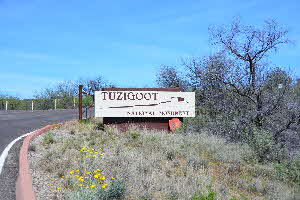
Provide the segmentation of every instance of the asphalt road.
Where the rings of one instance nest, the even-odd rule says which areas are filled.
[[[8,144],[15,139],[20,136],[27,133],[40,128],[46,125],[59,123],[67,121],[74,120],[78,118],[78,109],[72,110],[58,110],[36,111],[0,111],[0,156]],[[15,184],[18,173],[18,155],[23,139],[17,142],[11,149],[8,154],[7,158],[4,164],[2,172],[0,175],[0,200],[15,200]]]

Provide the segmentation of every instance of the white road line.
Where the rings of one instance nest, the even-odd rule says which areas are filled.
[[[0,157],[0,174],[1,174],[3,166],[4,166],[4,163],[9,151],[14,144],[16,142],[26,136],[32,134],[30,133],[34,133],[32,132],[25,134],[21,136],[20,136],[14,140],[5,148]],[[19,160],[18,161],[19,163]]]

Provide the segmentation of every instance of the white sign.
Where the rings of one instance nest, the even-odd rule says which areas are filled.
[[[95,117],[195,117],[195,92],[176,92],[154,91],[95,91]]]

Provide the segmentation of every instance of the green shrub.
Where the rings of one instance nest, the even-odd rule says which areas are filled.
[[[249,144],[255,152],[258,158],[258,161],[261,162],[280,161],[285,159],[287,155],[286,150],[286,149],[282,147],[278,144],[275,144],[274,138],[272,133],[266,130],[255,128],[253,128],[251,137],[249,137]]]
[[[81,124],[91,124],[92,123],[90,119],[83,119],[79,121]]]
[[[228,200],[249,200],[245,197],[239,198],[233,197]]]
[[[131,138],[134,140],[136,140],[140,138],[140,133],[136,132],[132,132],[131,134]]]
[[[122,199],[120,198],[124,197],[125,191],[125,186],[124,182],[120,181],[116,180],[118,181],[113,182],[110,187],[106,190],[100,187],[95,189],[86,190],[82,189],[78,191],[74,192],[71,192],[67,194],[67,199],[72,200],[103,200],[118,199]]]
[[[282,180],[286,182],[291,182],[299,185],[300,187],[300,156],[290,160],[286,160],[283,162],[279,164],[275,164],[275,168],[278,176],[280,180]]]
[[[203,112],[198,115],[197,115],[193,118],[184,118],[182,125],[178,130],[178,132],[186,132],[194,130],[201,130],[206,127],[207,127],[208,123],[208,119],[206,115],[204,114],[204,110]]]
[[[125,186],[124,182],[120,181],[116,181],[114,182],[113,182],[111,186],[107,192],[108,194],[108,196],[111,200],[112,198],[115,199],[120,199],[124,196],[125,192]]]
[[[216,193],[211,191],[206,195],[194,195],[192,198],[192,200],[216,200]]]
[[[96,130],[99,130],[104,131],[105,129],[104,124],[102,123],[97,123],[95,127]]]
[[[44,136],[43,140],[43,143],[49,145],[49,144],[53,144],[55,142],[54,137],[54,135],[50,133],[51,134],[46,134],[48,135]]]

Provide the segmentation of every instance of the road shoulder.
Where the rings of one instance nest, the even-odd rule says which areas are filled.
[[[9,151],[3,167],[2,172],[0,175],[0,195],[1,193],[0,199],[3,200],[9,200],[16,199],[16,192],[15,194],[16,188],[16,181],[18,176],[19,166],[19,154],[24,138],[22,138],[15,143]]]

